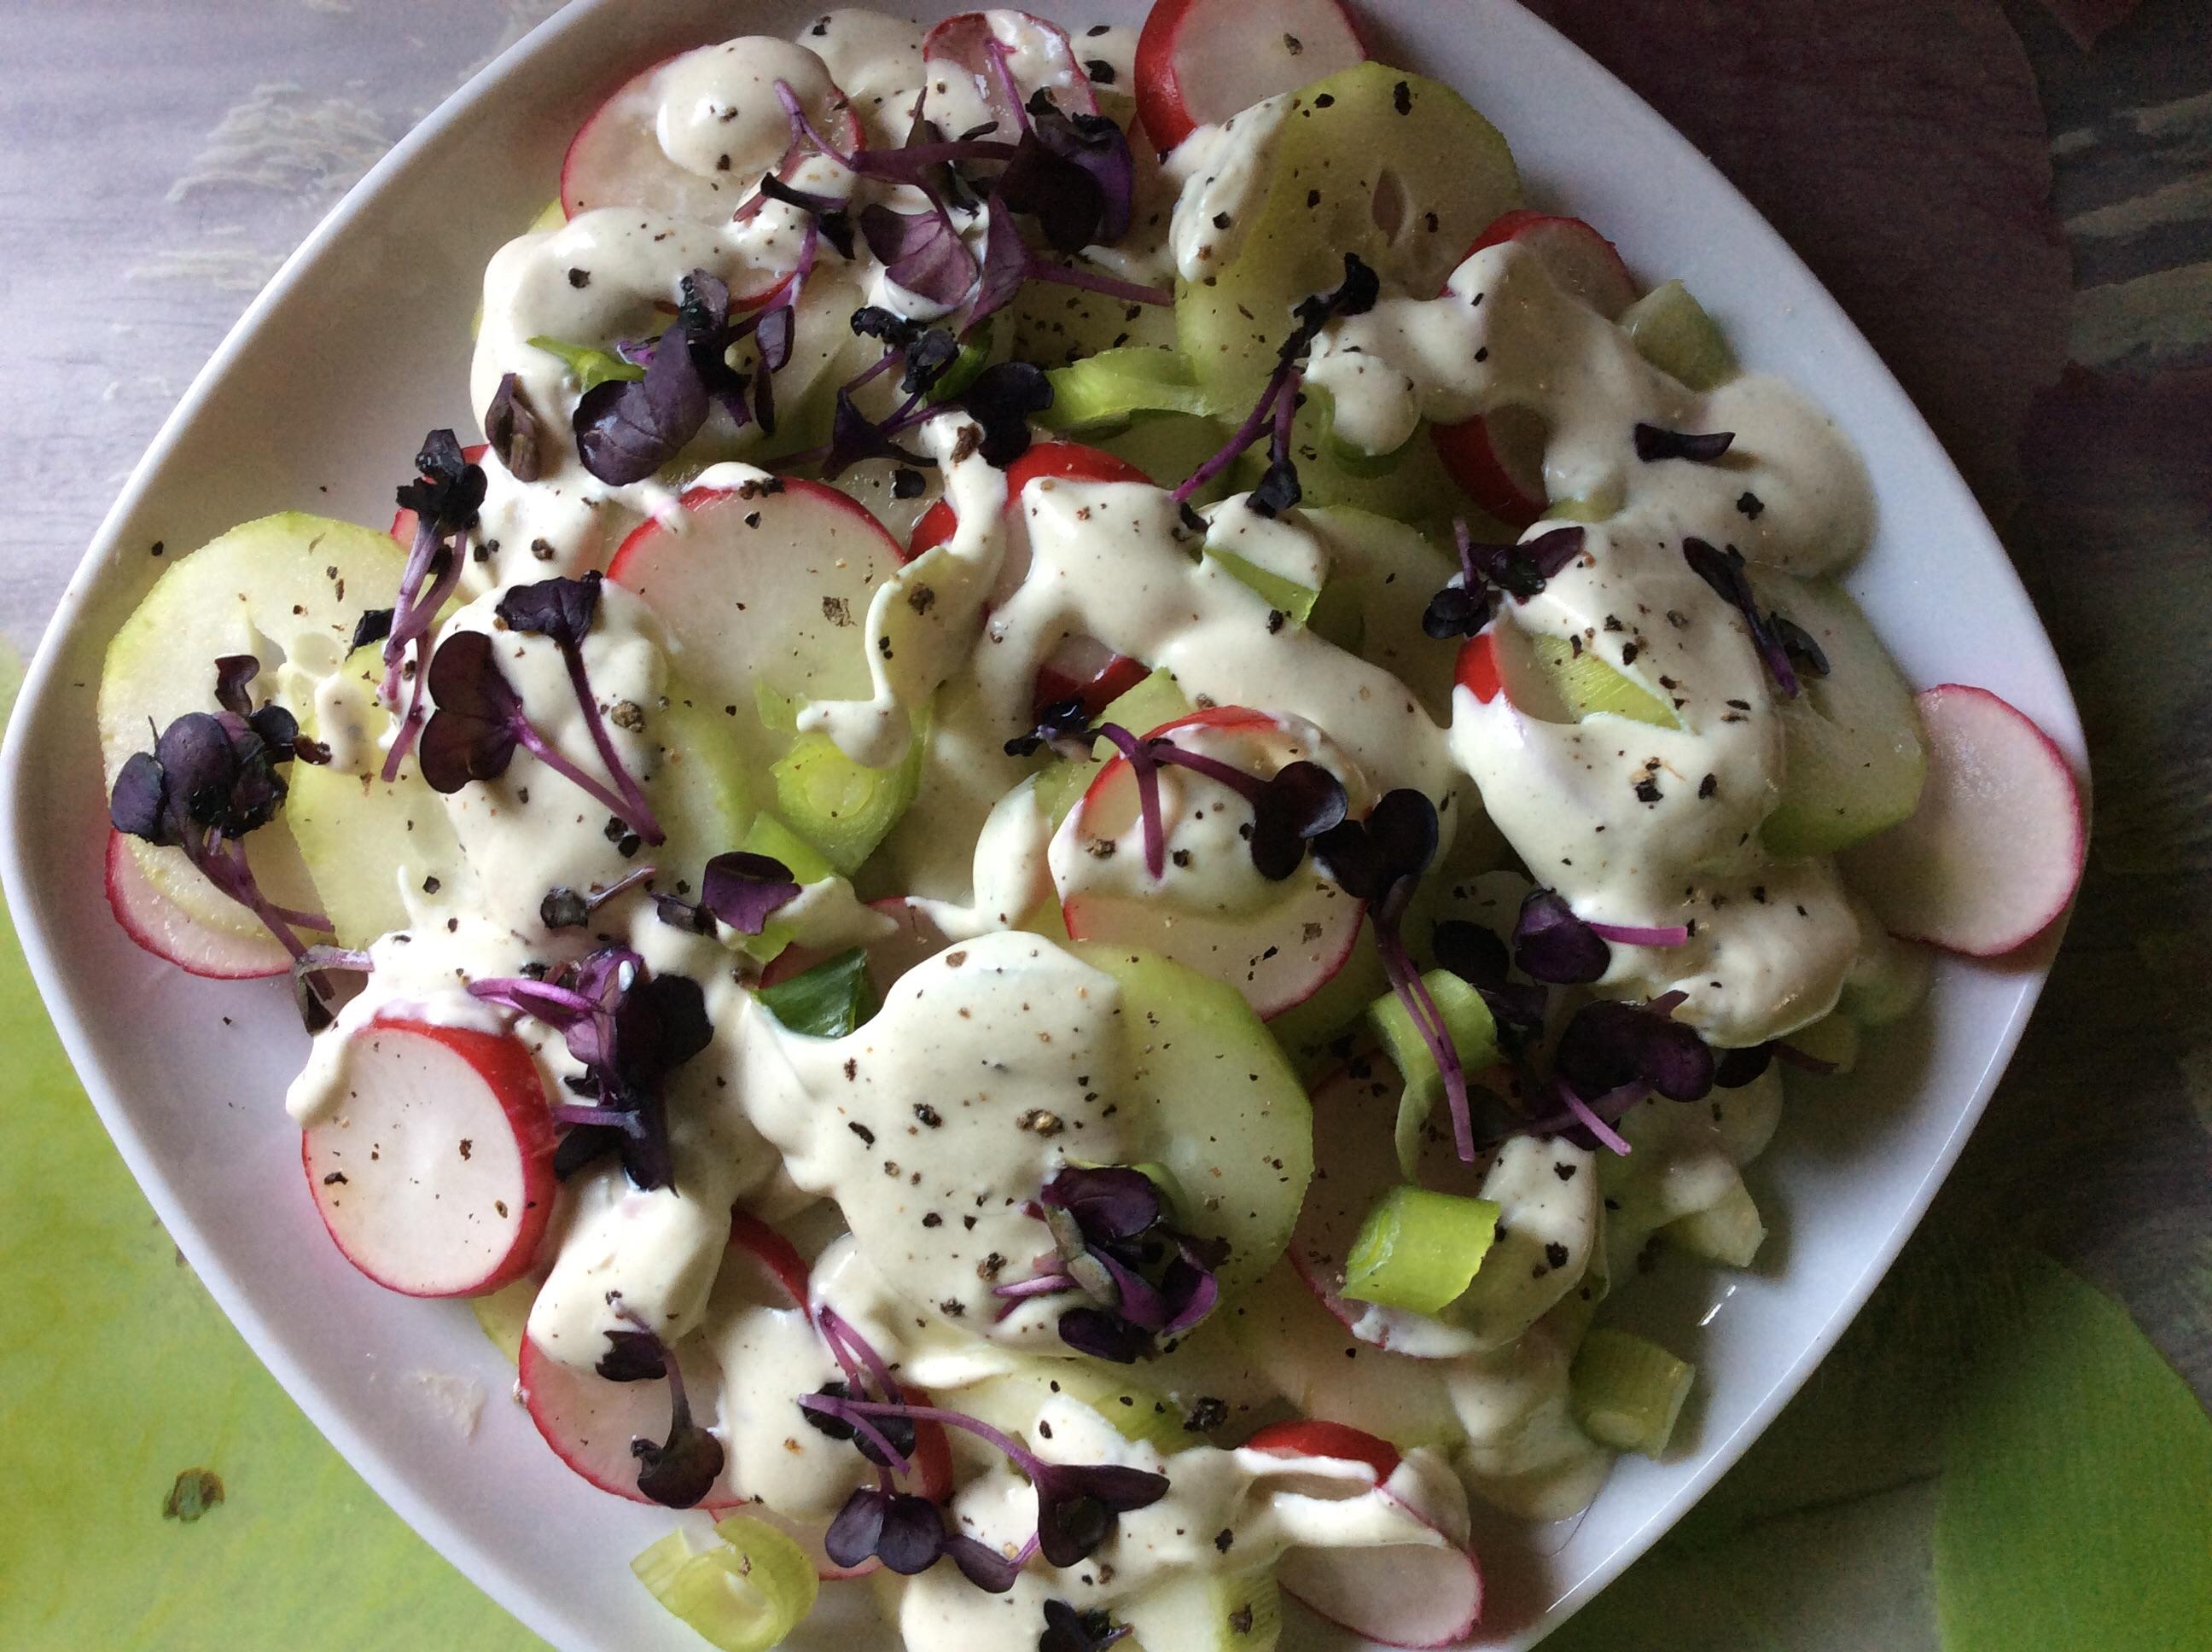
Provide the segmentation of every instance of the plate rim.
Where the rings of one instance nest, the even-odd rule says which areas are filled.
[[[623,0],[574,0],[490,60],[387,151],[316,225],[247,307],[154,435],[81,557],[27,665],[0,750],[0,878],[27,961],[79,1080],[143,1193],[216,1301],[288,1394],[377,1494],[447,1559],[535,1633],[556,1645],[576,1644],[569,1630],[526,1577],[439,1509],[367,1430],[355,1426],[295,1358],[246,1284],[217,1258],[149,1145],[62,980],[52,925],[26,858],[25,841],[42,823],[27,779],[36,728],[54,715],[62,654],[118,550],[122,530],[145,503],[167,462],[273,311],[313,272],[331,244],[453,127],[568,34],[623,6]],[[2002,1026],[1993,1029],[1968,1097],[1936,1151],[1923,1162],[1900,1218],[1844,1288],[1832,1295],[1820,1326],[1728,1436],[1702,1446],[1699,1465],[1600,1562],[1498,1649],[1526,1648],[1551,1633],[1644,1553],[1729,1471],[1825,1359],[1920,1224],[1984,1113],[2026,1029],[2073,914],[2069,908],[2023,952],[2004,961],[2021,988]],[[2037,720],[2073,765],[2088,824],[2089,773],[2079,714],[2061,661],[2004,545],[1949,454],[1881,356],[1785,239],[1700,150],[1629,87],[1553,26],[1512,0],[1455,0],[1473,27],[1510,27],[1543,37],[1545,49],[1573,57],[1611,90],[1613,114],[1627,119],[1755,226],[1759,264],[1784,268],[1802,283],[1800,300],[1863,354],[1887,417],[1939,459],[1930,479],[1951,495],[1945,514],[1975,525],[1992,568],[2034,619],[2029,671],[2055,684],[2058,699]],[[1364,0],[1387,34],[1393,0]]]

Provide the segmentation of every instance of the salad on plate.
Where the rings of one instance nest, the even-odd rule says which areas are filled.
[[[308,1197],[343,1256],[386,1290],[471,1301],[550,1450],[600,1493],[697,1513],[632,1563],[663,1606],[732,1652],[775,1646],[832,1590],[862,1597],[908,1652],[1267,1652],[1299,1608],[1392,1646],[1458,1644],[1481,1619],[1470,1500],[1533,1521],[1585,1508],[1620,1452],[1663,1455],[1697,1372],[1608,1315],[1654,1244],[1747,1269],[1766,1231],[1743,1172],[1776,1133],[1787,1076],[1850,1067],[1863,1035],[1914,1007],[1935,947],[1989,957],[2033,939],[2065,908],[2082,862],[2075,783],[2033,722],[1979,688],[1910,688],[1838,580],[1875,531],[1869,479],[1836,421],[1784,381],[1739,368],[1722,329],[1679,281],[1644,284],[1597,227],[1527,203],[1507,141],[1451,88],[1376,60],[1338,0],[1158,0],[1140,32],[992,9],[921,26],[862,9],[681,52],[614,84],[568,146],[556,202],[489,261],[467,390],[475,428],[427,434],[386,530],[290,512],[244,524],[167,568],[111,643],[100,694],[112,909],[139,944],[204,977],[288,977],[311,1040],[288,1095]]]

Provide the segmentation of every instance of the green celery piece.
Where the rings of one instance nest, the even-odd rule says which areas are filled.
[[[763,812],[755,816],[739,847],[744,852],[768,856],[783,864],[801,885],[811,884],[837,874],[818,850],[772,816]],[[791,926],[770,919],[759,935],[737,937],[738,949],[764,965],[779,956],[795,937]]]
[[[1618,320],[1645,359],[1691,389],[1702,392],[1714,389],[1735,375],[1738,367],[1729,345],[1717,325],[1680,280],[1670,280],[1637,300]]]
[[[1443,1092],[1442,1077],[1407,1009],[1394,992],[1376,999],[1367,1009],[1367,1023],[1399,1072],[1404,1084],[1395,1133],[1401,1171],[1411,1180],[1419,1148],[1422,1129]],[[1486,1005],[1474,987],[1445,969],[1429,970],[1422,978],[1442,1017],[1464,1072],[1471,1076],[1495,1064],[1499,1058],[1495,1023]]]
[[[684,1531],[672,1532],[633,1558],[632,1571],[659,1603],[720,1652],[770,1652],[811,1611],[819,1589],[814,1564],[792,1538],[757,1520],[732,1515],[715,1523],[720,1543],[695,1553]]]
[[[1664,728],[1677,728],[1680,723],[1668,707],[1588,648],[1577,653],[1567,641],[1549,635],[1536,635],[1532,641],[1536,659],[1575,721],[1594,715],[1610,714]]]
[[[1198,380],[1189,358],[1182,352],[1139,345],[1105,350],[1046,374],[1054,393],[1052,403],[1038,421],[1055,431],[1076,432],[1121,424],[1138,413],[1168,412],[1212,417],[1220,411]]]
[[[1313,611],[1321,593],[1260,567],[1236,554],[1209,548],[1205,554],[1242,583],[1247,585],[1271,605],[1300,625],[1305,624]]]
[[[1571,1373],[1570,1403],[1576,1420],[1590,1437],[1610,1449],[1656,1459],[1662,1455],[1695,1378],[1695,1369],[1653,1342],[1620,1330],[1601,1327],[1590,1330],[1575,1357]]]
[[[846,1036],[871,1017],[876,1006],[866,973],[866,950],[854,948],[839,953],[785,981],[760,989],[761,1000],[789,1031],[826,1039]]]
[[[1369,1213],[1347,1256],[1344,1297],[1432,1316],[1439,1315],[1469,1288],[1495,1238],[1500,1207],[1495,1201],[1443,1193],[1409,1185],[1392,1188]]]
[[[849,877],[857,872],[913,801],[918,791],[926,727],[918,727],[904,759],[890,768],[873,769],[853,761],[823,732],[813,731],[799,733],[790,750],[770,768],[779,813],[785,823],[817,848],[835,870]]]
[[[635,381],[643,380],[646,369],[610,352],[590,347],[573,344],[545,336],[535,336],[526,341],[532,347],[560,358],[577,378],[580,389],[586,392],[603,383],[614,380]]]

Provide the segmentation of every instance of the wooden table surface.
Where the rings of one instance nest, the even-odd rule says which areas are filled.
[[[1997,1231],[2044,1248],[2117,1296],[2202,1396],[2212,1394],[2212,5],[2196,0],[1541,0],[1536,7],[1611,64],[1710,151],[1808,256],[1904,377],[1990,505],[2074,680],[2095,763],[2096,821],[2087,877],[2065,948],[2026,1042],[1939,1208],[1952,1226]],[[0,0],[0,344],[13,361],[0,477],[0,631],[27,651],[127,471],[260,283],[362,171],[472,70],[556,7],[538,0]]]

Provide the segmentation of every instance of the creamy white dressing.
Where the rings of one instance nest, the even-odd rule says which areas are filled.
[[[702,986],[714,1039],[665,1084],[674,1185],[642,1192],[604,1162],[566,1186],[527,1333],[545,1354],[587,1371],[614,1331],[640,1325],[712,1357],[731,1480],[787,1516],[825,1517],[866,1475],[856,1453],[805,1424],[794,1400],[840,1373],[805,1313],[726,1288],[733,1203],[779,1220],[812,1206],[811,1293],[939,1402],[1043,1359],[1068,1360],[1053,1297],[1011,1303],[996,1291],[1057,1261],[1033,1200],[1059,1169],[1159,1157],[1153,1108],[1127,1106],[1145,1046],[1116,980],[1022,925],[1056,927],[1062,902],[1102,901],[1234,935],[1295,908],[1326,928],[1347,897],[1310,867],[1283,884],[1260,878],[1244,848],[1250,806],[1219,781],[1164,769],[1167,872],[1148,876],[1132,796],[1056,820],[1008,739],[1030,727],[1040,666],[1075,638],[1170,672],[1193,705],[1263,709],[1269,734],[1196,731],[1185,742],[1257,774],[1310,757],[1343,779],[1356,816],[1387,789],[1414,787],[1440,805],[1445,840],[1486,811],[1534,875],[1592,921],[1691,928],[1680,947],[1614,946],[1606,995],[1686,994],[1682,1014],[1719,1046],[1759,1042],[1825,1016],[1847,986],[1884,1003],[1910,991],[1911,965],[1871,929],[1826,861],[1778,862],[1759,838],[1785,776],[1773,685],[1740,619],[1682,560],[1688,535],[1802,574],[1836,568],[1869,537],[1870,491],[1834,422],[1778,380],[1748,376],[1697,395],[1646,363],[1622,331],[1558,288],[1528,249],[1508,242],[1468,258],[1441,297],[1395,295],[1322,335],[1307,376],[1333,400],[1338,437],[1380,454],[1439,422],[1515,406],[1541,418],[1547,492],[1591,515],[1580,556],[1528,602],[1502,601],[1495,637],[1509,673],[1540,638],[1594,652],[1672,713],[1668,729],[1607,715],[1555,723],[1459,688],[1445,701],[1449,650],[1402,618],[1383,647],[1425,690],[1271,608],[1230,560],[1307,590],[1371,573],[1356,536],[1233,497],[1194,524],[1161,489],[1043,477],[1012,498],[966,415],[944,412],[901,439],[935,462],[927,494],[892,505],[887,463],[848,480],[902,538],[939,488],[957,518],[951,537],[875,585],[835,679],[797,718],[862,765],[887,769],[923,739],[921,796],[865,872],[814,881],[774,920],[810,956],[883,942],[901,926],[861,896],[899,893],[946,943],[894,982],[872,1020],[836,1040],[791,1033],[763,1007],[742,935],[674,927],[638,888],[598,909],[586,931],[548,931],[538,913],[548,890],[604,890],[653,859],[581,790],[529,754],[442,800],[459,859],[439,888],[405,888],[408,927],[374,941],[367,986],[317,1040],[287,1103],[303,1125],[343,1109],[346,1041],[380,1014],[518,1036],[538,1055],[551,1096],[585,1071],[548,1028],[468,994],[470,981],[557,967],[608,938]],[[642,79],[608,113],[658,157],[650,207],[599,204],[503,247],[489,265],[470,392],[482,410],[507,374],[549,431],[540,478],[526,485],[493,459],[459,602],[438,634],[483,631],[538,731],[586,774],[608,779],[558,649],[495,619],[508,586],[603,568],[638,525],[690,517],[675,482],[599,483],[562,439],[583,387],[540,338],[598,350],[659,334],[695,270],[757,296],[797,265],[805,215],[751,194],[790,143],[779,79],[840,142],[903,143],[919,100],[949,136],[989,119],[998,88],[924,54],[919,25],[840,9],[782,42],[749,38],[682,55]],[[1573,1423],[1568,1370],[1595,1301],[1651,1231],[1726,1198],[1773,1127],[1776,1078],[1630,1111],[1626,1161],[1525,1137],[1507,1142],[1480,1183],[1502,1215],[1475,1291],[1413,1360],[1367,1348],[1450,1437],[1458,1476],[1498,1506],[1548,1518],[1586,1504],[1610,1461]],[[1176,1579],[1237,1580],[1293,1548],[1443,1542],[1401,1499],[1415,1497],[1447,1533],[1465,1529],[1460,1479],[1415,1451],[1387,1496],[1362,1466],[1196,1447],[1165,1461],[1064,1394],[1042,1405],[1025,1437],[1042,1457],[1164,1471],[1171,1488],[1080,1569],[1028,1565],[1009,1595],[986,1595],[945,1564],[896,1588],[892,1613],[912,1652],[1033,1645],[1045,1598],[1111,1609],[1154,1652],[1172,1652]],[[1130,280],[1202,279],[1234,257],[1262,201],[1288,99],[1194,131],[1163,165],[1139,142],[1136,227],[1091,261]],[[671,679],[691,670],[645,601],[608,584],[583,653],[593,698],[627,771],[653,786]],[[879,347],[848,325],[862,302],[933,318],[863,251],[849,265],[827,247],[799,295],[793,361],[775,379],[787,409],[874,362]],[[1172,1392],[1234,1396],[1240,1417],[1313,1389],[1301,1361],[1255,1354],[1259,1320],[1233,1334],[1208,1332],[1137,1376]],[[988,21],[1018,88],[1072,94],[1070,64],[1103,63],[1094,89],[1118,113],[1133,88],[1133,31],[1057,33],[1005,11]],[[1012,1554],[1036,1528],[1033,1492],[992,1454],[963,1440],[955,1519]],[[672,471],[712,489],[766,483],[762,433],[718,414]],[[390,738],[335,675],[305,688],[341,772],[368,774]],[[1738,434],[1723,465],[1638,459],[1637,422]],[[796,186],[861,205],[919,199],[815,155],[790,173]],[[1495,873],[1434,901],[1506,931],[1525,884]],[[652,884],[670,893],[725,844],[685,842]],[[862,392],[872,415],[897,401],[888,374]]]

